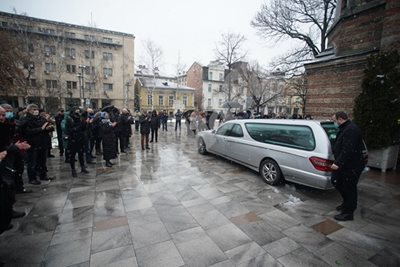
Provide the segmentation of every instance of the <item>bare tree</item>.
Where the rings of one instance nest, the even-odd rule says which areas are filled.
[[[163,52],[160,46],[158,46],[155,42],[150,39],[146,39],[143,44],[144,48],[144,60],[146,64],[145,65],[149,66],[153,71],[157,68],[159,68],[161,64],[163,53]]]
[[[25,76],[22,67],[26,60],[24,52],[22,54],[21,44],[17,42],[17,40],[7,32],[3,31],[0,31],[0,39],[2,40],[0,43],[0,90],[2,91],[2,95],[6,95],[9,93],[15,92],[18,87],[25,85]]]
[[[307,97],[308,87],[307,80],[305,75],[300,75],[302,76],[294,77],[290,80],[288,85],[289,95],[297,97],[297,102],[302,108],[302,112],[303,116],[305,116],[305,112],[307,101]]]
[[[256,28],[261,36],[265,38],[273,38],[276,42],[290,39],[294,39],[303,43],[303,45],[284,56],[278,61],[278,65],[286,71],[299,69],[303,62],[314,57],[326,49],[327,41],[327,36],[328,30],[334,19],[334,14],[337,0],[271,0],[270,2],[262,5],[261,9],[252,20],[251,25]]]
[[[262,69],[260,65],[256,62],[252,63],[253,64],[248,64],[246,68],[240,68],[239,71],[241,76],[245,83],[248,89],[248,94],[252,100],[252,106],[256,111],[258,113],[270,102],[281,96],[282,92],[282,87],[274,80],[268,79],[268,75],[266,71]]]
[[[215,51],[217,59],[225,63],[228,68],[226,77],[227,85],[227,91],[228,101],[232,101],[232,97],[231,90],[232,92],[231,75],[230,74],[232,70],[234,64],[243,60],[244,60],[247,54],[247,51],[244,51],[242,46],[246,40],[245,36],[241,34],[237,33],[232,33],[228,32],[221,35],[221,39],[217,45]]]

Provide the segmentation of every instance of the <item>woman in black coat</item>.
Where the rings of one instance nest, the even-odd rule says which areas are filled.
[[[116,141],[116,137],[114,131],[114,126],[115,128],[117,124],[116,122],[112,122],[111,123],[109,114],[105,111],[102,117],[103,117],[100,123],[100,126],[102,134],[102,140],[103,158],[106,162],[106,166],[108,167],[112,167],[113,163],[109,160],[114,159],[117,157]]]

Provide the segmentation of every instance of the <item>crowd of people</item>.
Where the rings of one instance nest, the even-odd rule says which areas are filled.
[[[59,153],[70,166],[72,178],[78,176],[75,165],[77,155],[82,174],[90,173],[86,166],[95,163],[94,151],[98,155],[102,155],[107,167],[113,167],[112,160],[116,158],[118,153],[124,153],[129,146],[129,138],[132,134],[131,125],[135,122],[128,109],[124,108],[120,110],[112,106],[108,107],[97,112],[90,108],[84,109],[75,106],[68,112],[64,112],[64,109],[60,109],[54,118],[35,104],[30,104],[16,112],[10,104],[1,104],[0,109],[0,233],[12,228],[11,219],[25,216],[25,212],[16,211],[13,207],[16,200],[16,194],[29,193],[33,191],[24,187],[22,176],[26,165],[26,170],[29,184],[40,185],[42,181],[49,181],[56,178],[48,174],[47,157],[55,157],[51,154],[53,134],[57,134]]]

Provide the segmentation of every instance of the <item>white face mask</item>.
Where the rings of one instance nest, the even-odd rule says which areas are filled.
[[[32,114],[35,116],[39,115],[39,110],[34,110]]]

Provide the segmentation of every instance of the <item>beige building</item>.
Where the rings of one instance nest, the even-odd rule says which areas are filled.
[[[73,105],[90,106],[97,108],[111,104],[120,107],[124,106],[133,107],[134,60],[134,36],[130,34],[46,20],[26,16],[0,12],[0,28],[10,32],[22,43],[32,61],[24,67],[27,82],[24,88],[0,94],[0,99],[19,106],[34,102],[49,110],[53,111],[59,107],[69,107]]]
[[[147,111],[154,110],[160,111],[165,110],[171,117],[179,109],[183,111],[191,110],[195,109],[194,104],[195,89],[190,87],[179,85],[176,83],[159,76],[155,76],[151,77],[147,75],[141,75],[137,74],[134,88],[135,98],[135,104],[134,106],[135,110]]]

